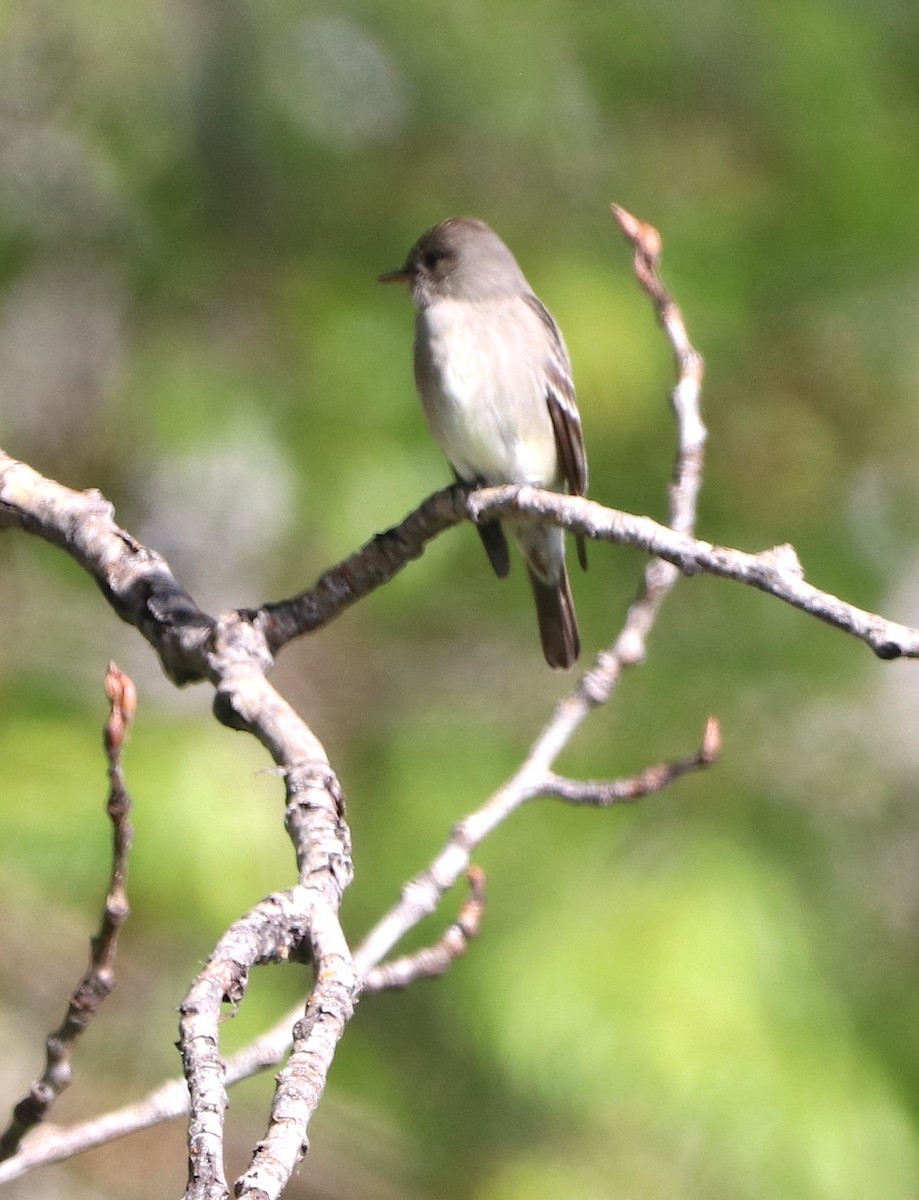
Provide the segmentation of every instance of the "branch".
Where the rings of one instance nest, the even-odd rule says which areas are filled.
[[[881,660],[919,657],[919,631],[856,606],[807,582],[794,548],[786,544],[754,554],[719,546],[685,535],[647,518],[609,509],[589,501],[526,488],[483,489],[469,496],[468,502],[476,520],[512,519],[522,513],[551,521],[571,531],[599,540],[642,549],[669,563],[684,575],[710,574],[761,590],[806,613],[865,642]]]
[[[131,803],[123,782],[121,755],[125,736],[136,710],[136,696],[133,681],[110,662],[105,684],[111,707],[104,734],[110,784],[107,809],[113,828],[112,870],[99,933],[92,939],[90,965],[74,991],[62,1024],[46,1040],[46,1065],[42,1076],[32,1084],[29,1092],[14,1108],[10,1123],[0,1139],[0,1161],[10,1158],[19,1151],[22,1138],[32,1128],[44,1120],[58,1096],[70,1085],[73,1073],[71,1062],[78,1040],[115,986],[114,967],[119,931],[129,912],[125,884],[128,854],[133,837],[130,816]]]
[[[709,717],[701,745],[696,752],[685,758],[653,765],[628,778],[615,780],[577,780],[554,774],[547,775],[541,793],[572,804],[602,808],[624,803],[633,803],[665,788],[685,774],[715,764],[720,752],[720,727],[716,718]]]
[[[660,607],[680,574],[708,572],[763,590],[866,641],[880,657],[919,656],[919,633],[848,604],[807,584],[793,549],[782,547],[756,555],[710,545],[693,536],[704,457],[705,430],[698,407],[704,363],[689,341],[680,311],[658,276],[660,240],[656,232],[615,206],[612,213],[635,250],[635,273],[652,304],[674,356],[678,376],[671,398],[677,431],[677,450],[668,499],[668,526],[577,498],[525,488],[444,489],[292,599],[212,618],[174,580],[167,563],[115,524],[111,507],[97,492],[74,493],[0,452],[0,526],[17,526],[66,550],[94,579],[113,608],[148,639],[174,683],[208,680],[215,689],[214,712],[226,726],[251,732],[267,748],[286,782],[286,825],[297,852],[299,885],[256,906],[223,937],[182,1005],[182,1048],[188,1079],[160,1086],[143,1101],[62,1132],[43,1130],[0,1167],[0,1181],[187,1110],[189,1090],[194,1106],[190,1137],[189,1197],[225,1196],[222,1140],[226,1085],[282,1060],[294,1034],[293,1054],[278,1080],[269,1128],[236,1188],[237,1195],[278,1197],[306,1146],[309,1122],[320,1097],[334,1049],[352,1012],[362,976],[373,990],[425,977],[453,961],[477,928],[482,906],[474,891],[455,924],[435,947],[378,966],[403,935],[432,910],[470,864],[471,851],[524,804],[540,795],[603,806],[648,795],[690,770],[711,764],[717,752],[717,724],[710,722],[701,749],[686,758],[644,769],[626,781],[577,781],[558,774],[553,765],[591,711],[608,700],[626,668],[641,662]],[[341,896],[351,877],[350,843],[340,788],[320,741],[265,679],[274,654],[293,637],[320,628],[420,555],[428,541],[458,522],[494,519],[549,521],[590,537],[639,548],[652,556],[620,633],[558,706],[516,772],[485,804],[458,823],[436,859],[414,879],[350,959],[338,919]],[[221,1004],[243,997],[249,967],[288,956],[309,957],[315,982],[302,1016],[292,1015],[223,1064],[217,1040]]]
[[[273,657],[263,634],[244,613],[231,612],[217,619],[204,612],[176,582],[166,561],[116,525],[110,505],[96,492],[78,493],[48,479],[0,451],[0,527],[17,526],[64,549],[90,574],[119,616],[137,627],[155,649],[168,676],[178,684],[205,679],[215,687],[214,714],[226,726],[251,733],[268,749],[284,780],[287,802],[284,822],[295,846],[301,887],[309,894],[309,941],[315,973],[314,986],[298,1028],[291,1068],[320,1084],[299,1095],[297,1123],[289,1122],[290,1079],[282,1073],[274,1098],[270,1127],[237,1191],[240,1195],[263,1186],[265,1196],[278,1196],[305,1146],[305,1131],[319,1098],[335,1042],[350,1018],[359,988],[338,919],[341,897],[353,874],[341,790],[322,745],[305,723],[265,679]],[[189,1195],[218,1195],[222,1186],[222,1123],[199,1111],[194,1114],[189,1145]],[[192,1096],[209,1100],[213,1094],[207,1058],[183,1047]],[[198,1122],[207,1126],[206,1154],[198,1159]],[[251,915],[252,922],[271,921],[258,906]]]
[[[673,565],[655,557],[646,567],[638,595],[629,609],[622,629],[611,648],[602,652],[571,693],[560,702],[518,771],[482,806],[456,825],[450,838],[433,862],[403,888],[401,899],[371,930],[355,953],[355,962],[364,975],[412,928],[435,909],[443,895],[469,867],[472,850],[525,803],[539,795],[556,793],[564,785],[590,790],[590,784],[562,780],[552,769],[555,761],[592,710],[608,701],[625,668],[643,661],[647,638],[662,604],[679,576]],[[636,275],[652,302],[672,350],[678,375],[671,401],[678,433],[672,482],[668,492],[668,510],[673,527],[692,533],[702,476],[706,432],[699,408],[703,363],[688,337],[680,310],[659,278],[660,239],[656,231],[617,208],[613,213],[634,249]],[[573,528],[585,511],[641,523],[647,518],[630,518],[584,500],[529,488],[505,488],[446,492],[478,522],[497,512],[511,518],[523,511]],[[592,537],[598,536],[600,520],[581,522],[581,531]],[[714,734],[703,743],[712,751],[711,762],[718,747]],[[650,522],[665,535],[684,536]]]
[[[228,1194],[223,1167],[223,1124],[227,1102],[224,1060],[220,1057],[218,1032],[224,1002],[237,1006],[244,997],[251,967],[296,959],[321,961],[324,974],[318,977],[304,1016],[294,1031],[294,1053],[280,1076],[267,1137],[259,1144],[250,1167],[236,1185],[235,1195],[279,1195],[306,1149],[308,1121],[318,1106],[335,1048],[351,1013],[357,988],[346,943],[339,928],[330,924],[315,888],[299,887],[267,897],[226,932],[181,1006],[180,1043],[191,1099],[189,1199],[219,1198]]]
[[[693,458],[701,451],[697,444],[689,455],[680,458],[670,489],[672,526],[601,505],[590,500],[518,485],[467,490],[455,485],[434,494],[403,522],[382,534],[347,561],[347,572],[352,584],[345,607],[378,585],[373,574],[363,574],[364,553],[377,554],[380,541],[388,545],[387,558],[391,565],[396,561],[392,548],[400,545],[411,559],[422,553],[426,541],[450,525],[466,519],[478,524],[493,520],[536,520],[557,525],[591,539],[639,549],[653,556],[645,575],[643,590],[617,641],[615,655],[626,666],[642,660],[646,641],[658,607],[678,575],[711,574],[761,591],[865,642],[880,659],[919,658],[919,630],[852,604],[807,582],[795,549],[787,543],[756,553],[715,545],[679,531],[688,523],[679,513],[696,504],[687,500],[695,486]],[[346,569],[344,565],[331,569],[317,585],[327,598],[313,607],[313,588],[293,600],[264,608],[253,616],[271,645],[283,627],[285,640],[305,631],[297,626],[294,614],[298,606],[312,613],[311,630],[333,619],[344,610],[328,599],[335,590],[331,580]]]
[[[278,938],[273,942],[263,939],[264,932],[245,917],[226,934],[182,1006],[182,1021],[191,1027],[183,1043],[209,1059],[206,1070],[209,1074],[197,1112],[207,1098],[221,1115],[226,1105],[225,1088],[278,1064],[288,1052],[297,1013],[286,1014],[273,1028],[225,1061],[211,1059],[221,1003],[239,1004],[244,994],[250,966],[310,954],[304,939],[309,926],[308,899],[293,891],[268,897],[261,905],[268,924],[286,908],[284,919],[276,923]],[[65,1160],[93,1148],[189,1113],[189,1091],[185,1079],[172,1079],[160,1085],[141,1100],[61,1130],[50,1126],[18,1148],[15,1156],[0,1164],[0,1186],[43,1166]],[[468,873],[470,892],[456,919],[435,945],[376,968],[367,975],[362,989],[368,994],[409,985],[413,980],[441,975],[465,950],[469,940],[477,935],[485,906],[485,875],[474,867]],[[224,1171],[211,1141],[219,1142],[204,1125],[195,1133],[196,1159],[209,1157],[208,1170],[217,1196]],[[203,1078],[205,1069],[194,1073],[195,1080]]]
[[[574,690],[559,706],[517,774],[482,807],[461,821],[432,865],[404,887],[402,898],[367,937],[355,956],[355,966],[373,990],[429,974],[433,962],[451,962],[450,949],[431,960],[422,953],[376,967],[405,933],[436,908],[441,896],[469,867],[471,850],[524,803],[540,794],[558,794],[571,788],[605,787],[608,794],[656,790],[681,774],[680,764],[648,769],[624,784],[596,785],[564,780],[552,770],[552,764],[592,709],[610,697],[623,668],[642,661],[646,639],[662,603],[679,574],[672,564],[654,558],[646,568],[641,589],[611,650],[604,651]],[[569,506],[565,519],[576,520],[586,512],[611,512],[585,501],[524,489],[492,489],[471,494],[456,486],[434,494],[399,525],[374,538],[368,545],[323,575],[315,586],[291,600],[265,606],[256,613],[237,613],[235,619],[263,635],[269,654],[297,635],[319,628],[390,577],[422,552],[427,541],[458,521],[472,519],[490,503],[506,503],[508,515],[526,510],[540,516],[540,504]],[[649,227],[636,225],[626,233],[634,243],[638,278],[649,295],[674,352],[679,376],[671,399],[677,426],[677,453],[668,500],[671,525],[691,533],[702,470],[705,433],[697,407],[703,362],[690,345],[679,311],[657,277],[658,242]],[[25,1148],[33,1164],[43,1152],[47,1161],[69,1155],[77,1144],[90,1145],[187,1111],[181,1087],[167,1083],[142,1102],[78,1127]],[[225,1078],[203,1052],[199,1085],[222,1114],[223,1085],[279,1063],[290,1044],[292,1013],[226,1063]],[[219,1191],[220,1181],[212,1165],[219,1160],[219,1128],[213,1136],[205,1129],[202,1147],[210,1162],[212,1183]],[[685,762],[702,766],[714,757],[712,739],[707,737],[702,751]],[[216,1005],[234,982],[209,965],[218,974]],[[205,1037],[213,1039],[215,1002],[211,993]],[[648,525],[666,534],[671,532],[649,521]],[[460,929],[461,945],[471,935]],[[448,930],[449,946],[459,945]]]
[[[157,553],[144,546],[114,522],[112,505],[97,491],[77,492],[45,477],[0,449],[0,528],[17,527],[66,551],[96,582],[109,604],[124,621],[135,626],[156,650],[167,676],[179,685],[207,677],[206,645],[215,623],[176,582],[166,561]]]
[[[277,896],[257,907],[223,937],[206,969],[195,982],[183,1007],[182,1050],[194,1110],[189,1129],[189,1197],[223,1196],[223,1113],[225,1106],[223,1071],[217,1040],[217,1017],[221,997],[238,995],[243,976],[235,971],[239,963],[265,961],[289,946],[308,943],[315,979],[303,1014],[294,1031],[294,1053],[278,1079],[267,1132],[255,1150],[249,1170],[236,1182],[236,1196],[278,1197],[307,1147],[306,1131],[317,1107],[335,1048],[353,1012],[360,984],[337,916],[343,892],[352,877],[349,836],[340,786],[320,743],[294,711],[267,682],[258,656],[247,652],[247,639],[259,637],[251,625],[232,614],[216,623],[211,663],[221,663],[215,710],[230,727],[249,730],[269,749],[285,780],[288,802],[284,820],[297,852],[301,887],[285,894],[279,917]],[[235,944],[239,938],[258,951],[253,958]]]
[[[45,1125],[26,1139],[14,1157],[0,1163],[0,1185],[21,1177],[40,1167],[63,1161],[97,1147],[170,1120],[186,1117],[189,1112],[189,1089],[185,1078],[174,1078],[160,1084],[139,1100],[64,1128]],[[225,1082],[229,1086],[276,1066],[287,1054],[291,1045],[291,1029],[299,1014],[291,1013],[282,1018],[268,1031],[225,1061]]]
[[[439,977],[444,974],[455,961],[465,953],[469,941],[478,934],[485,907],[485,873],[477,867],[470,867],[466,874],[471,893],[464,902],[456,919],[436,943],[408,955],[381,964],[369,970],[365,976],[362,991],[365,996],[385,990],[403,990],[419,979]]]
[[[0,1185],[13,1181],[40,1167],[64,1161],[125,1136],[187,1114],[189,1109],[188,1089],[184,1078],[176,1078],[161,1084],[141,1100],[65,1128],[43,1126],[24,1142],[13,1157],[0,1162]],[[264,1067],[273,1065],[280,1059],[276,1058]]]
[[[421,556],[428,542],[452,526],[473,518],[457,500],[467,495],[467,489],[460,485],[452,485],[433,494],[398,524],[376,535],[359,550],[321,575],[314,585],[289,599],[264,604],[257,612],[249,614],[263,632],[269,646],[275,653],[294,638],[317,630],[339,616],[355,603],[389,581],[412,561]]]

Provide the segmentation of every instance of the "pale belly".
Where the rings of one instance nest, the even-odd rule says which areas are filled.
[[[509,316],[505,301],[501,301],[501,330],[495,329],[495,309],[487,302],[473,305],[444,301],[419,314],[416,339],[415,366],[417,384],[432,434],[461,478],[493,484],[526,482],[545,487],[559,487],[559,471],[554,432],[549,414],[541,360],[533,353],[540,340],[529,309],[512,307]]]

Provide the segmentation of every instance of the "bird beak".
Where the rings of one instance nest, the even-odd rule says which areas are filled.
[[[396,283],[409,282],[411,278],[410,273],[406,267],[401,268],[382,274],[378,277],[378,281],[382,283]]]

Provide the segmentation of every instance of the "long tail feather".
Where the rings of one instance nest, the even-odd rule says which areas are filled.
[[[558,582],[550,584],[543,581],[528,566],[528,574],[535,602],[540,636],[544,655],[548,664],[554,668],[569,669],[577,659],[580,649],[580,641],[577,620],[567,574],[564,568]]]

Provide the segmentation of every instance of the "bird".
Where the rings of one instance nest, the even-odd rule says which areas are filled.
[[[379,275],[379,281],[407,283],[415,309],[414,378],[430,431],[449,462],[457,481],[467,486],[528,485],[583,497],[588,487],[587,458],[567,347],[556,321],[534,293],[511,250],[488,224],[473,217],[451,217],[427,229],[413,246],[401,268]],[[513,525],[513,536],[521,551],[533,594],[543,654],[551,668],[570,669],[580,653],[580,634],[566,566],[564,532],[557,526],[522,521]],[[476,526],[492,567],[500,579],[509,574],[510,558],[505,531],[498,519]],[[583,537],[577,537],[577,553],[582,569],[587,567]]]

